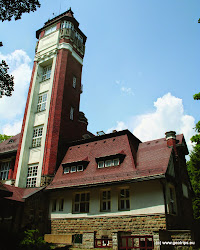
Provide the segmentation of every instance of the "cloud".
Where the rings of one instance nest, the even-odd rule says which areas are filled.
[[[182,99],[176,97],[171,95],[171,93],[167,93],[167,94],[157,99],[154,103],[155,111],[147,114],[142,114],[138,116],[130,118],[128,122],[118,121],[117,126],[112,128],[112,130],[116,129],[117,130],[121,130],[127,128],[137,137],[142,141],[146,141],[161,138],[165,136],[165,132],[172,130],[178,133],[183,133],[185,137],[189,149],[191,149],[192,143],[191,145],[190,139],[194,133],[195,120],[192,116],[184,114],[184,109]]]
[[[15,123],[9,124],[9,123],[4,125],[2,130],[3,132],[3,134],[10,135],[15,135],[21,132],[22,120],[18,121],[13,122]]]
[[[115,80],[115,84],[117,85],[121,85],[120,90],[122,92],[129,95],[134,95],[134,94],[131,88],[126,86],[124,82],[125,81]]]
[[[0,60],[5,60],[9,66],[10,69],[8,73],[14,76],[14,91],[11,97],[3,96],[0,100],[0,115],[1,119],[0,124],[0,133],[2,133],[2,130],[10,133],[11,134],[15,134],[19,129],[15,130],[15,123],[19,124],[20,120],[21,122],[24,111],[28,88],[30,80],[31,74],[31,69],[30,64],[31,60],[25,51],[21,50],[16,50],[12,53],[7,55],[0,54]],[[13,127],[13,133],[11,130]]]
[[[121,91],[127,94],[134,95],[134,94],[131,88],[128,88],[123,86],[122,88],[121,86]]]

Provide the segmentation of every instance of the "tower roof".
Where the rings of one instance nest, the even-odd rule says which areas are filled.
[[[75,28],[76,28],[83,37],[83,38],[85,42],[87,38],[83,33],[78,27],[79,27],[79,23],[74,17],[74,13],[71,9],[71,6],[67,11],[53,18],[48,20],[49,21],[45,22],[44,26],[40,29],[36,31],[36,38],[39,39],[40,32],[53,24],[57,23],[59,21],[65,21],[63,20],[69,21],[73,23]]]

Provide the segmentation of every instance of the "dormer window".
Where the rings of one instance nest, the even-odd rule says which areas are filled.
[[[78,165],[77,168],[77,172],[83,171],[83,165]]]
[[[112,155],[107,155],[96,158],[97,166],[99,168],[103,168],[118,166],[123,162],[125,157],[126,157],[126,153],[125,155],[124,151],[120,151],[122,152]]]
[[[81,161],[73,162],[69,163],[65,163],[61,164],[63,165],[63,174],[67,174],[72,173],[81,172],[85,170],[89,162],[88,160],[83,160]]]
[[[71,173],[76,172],[76,166],[72,166],[71,169]]]
[[[120,164],[120,159],[118,158],[114,158],[116,159],[111,159],[102,161],[98,161],[98,168],[102,168],[106,167],[117,166]]]
[[[99,161],[98,164],[98,168],[104,168],[104,161]]]
[[[14,142],[13,138],[12,140],[11,138],[8,143],[10,144]]]

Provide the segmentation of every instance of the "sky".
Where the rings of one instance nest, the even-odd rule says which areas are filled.
[[[150,140],[164,137],[166,131],[173,130],[184,134],[188,147],[192,148],[190,138],[195,133],[194,128],[196,122],[200,120],[200,102],[193,100],[193,94],[200,92],[199,77],[199,57],[200,25],[197,21],[200,17],[200,0],[174,0],[163,1],[157,0],[103,0],[99,1],[89,0],[40,0],[41,6],[35,13],[23,14],[21,20],[0,23],[1,40],[4,46],[0,48],[0,60],[4,59],[9,64],[10,72],[15,78],[15,90],[12,97],[4,97],[0,99],[0,133],[14,135],[20,132],[34,58],[36,41],[35,32],[42,27],[47,20],[64,12],[71,7],[75,17],[80,24],[79,27],[87,37],[82,76],[83,92],[81,96],[80,110],[84,112],[89,121],[88,130],[95,134],[102,130],[107,133],[117,130],[128,129],[142,141]]]

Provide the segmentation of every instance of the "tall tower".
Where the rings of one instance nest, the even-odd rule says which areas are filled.
[[[48,183],[61,161],[66,149],[66,142],[79,139],[87,135],[87,120],[83,112],[79,112],[80,95],[82,91],[81,77],[86,37],[79,28],[79,24],[73,15],[71,8],[69,10],[58,16],[46,22],[43,27],[36,32],[37,41],[35,58],[25,110],[21,133],[21,137],[17,154],[14,173],[15,186],[24,187],[38,187]]]

